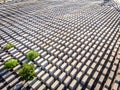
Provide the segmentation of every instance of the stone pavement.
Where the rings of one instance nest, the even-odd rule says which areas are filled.
[[[17,3],[13,2],[0,5],[0,89],[3,90],[9,89],[20,90],[18,89],[24,90],[28,89],[35,90],[79,90],[93,90],[93,89],[97,90],[101,89],[104,90],[108,90],[112,89],[115,90],[119,89],[120,85],[120,49],[120,37],[119,39],[120,33],[120,13],[114,7],[107,5],[101,5],[102,1],[103,0],[43,0],[30,2],[26,1]],[[24,84],[18,74],[18,71],[21,67],[22,63],[27,62],[32,63],[24,57],[29,50],[36,50],[41,56],[33,61],[35,66],[35,71],[38,75],[31,81],[29,81]],[[4,68],[4,63],[12,57],[17,58],[20,64],[15,67],[13,71],[10,71]],[[11,49],[7,52],[2,50],[6,43],[10,42],[14,43],[15,47]]]

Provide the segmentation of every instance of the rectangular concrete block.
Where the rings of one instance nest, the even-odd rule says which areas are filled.
[[[65,90],[65,85],[64,84],[60,84],[58,88],[56,89],[59,90]]]
[[[58,70],[54,72],[54,77],[56,78],[60,75],[61,71],[59,68]]]
[[[40,79],[43,74],[45,74],[45,71],[41,71],[41,72],[37,74],[38,79]]]
[[[82,65],[83,64],[79,62],[76,66],[76,67],[78,70],[79,71]]]
[[[84,65],[81,70],[84,71],[88,70],[87,69],[87,67],[88,66]]]
[[[37,89],[40,90],[46,90],[46,86],[47,85],[43,84]]]
[[[36,90],[37,89],[41,86],[41,81],[37,80],[32,86],[32,88]]]
[[[59,81],[57,80],[51,85],[51,89],[54,90],[56,90],[57,89],[59,85]]]
[[[9,77],[10,75],[11,77],[12,72],[8,71],[6,71],[8,72],[1,76],[4,78],[4,79]]]
[[[44,68],[48,65],[48,61],[46,60],[41,63],[41,67]]]
[[[54,65],[49,71],[52,76],[57,68],[55,66]]]
[[[78,64],[77,60],[74,60],[71,64],[72,67],[76,66],[77,62]]]
[[[93,76],[94,78],[98,78],[97,77],[99,73],[96,71]]]
[[[59,77],[59,81],[62,82],[63,82],[66,77],[66,73],[64,72],[60,74]]]
[[[64,81],[65,86],[69,86],[68,85],[71,81],[72,78],[69,76],[68,75]]]
[[[56,64],[57,67],[60,67],[62,64],[63,63],[62,60],[59,60]]]
[[[95,90],[99,90],[101,86],[100,82],[99,84],[98,82],[95,87]]]
[[[77,59],[79,62],[82,57],[82,55],[78,55],[76,59]]]
[[[89,83],[88,84],[91,88],[92,86],[93,85],[95,80],[94,79],[90,79]]]
[[[67,66],[67,63],[63,63],[61,66],[61,70],[64,71]]]
[[[40,66],[39,68],[38,66],[35,70],[35,73],[38,74],[41,70]]]
[[[52,66],[52,64],[48,64],[45,68],[46,71],[50,71],[49,70]]]
[[[77,54],[75,51],[72,55],[73,60],[75,57],[76,59]]]
[[[70,90],[75,90],[75,89],[77,86],[77,82],[74,78],[74,81],[73,79],[69,86]]]
[[[15,79],[15,75],[11,75],[5,79],[7,83],[9,83]]]
[[[50,87],[54,81],[54,79],[55,78],[51,77],[46,81],[46,85]]]
[[[83,74],[84,73],[80,71],[76,76],[76,80],[79,81],[81,78]]]
[[[87,83],[88,76],[89,75],[84,75],[84,76],[81,81],[82,81],[83,85],[86,81]]]
[[[52,64],[53,64],[57,63],[58,59],[59,58],[56,58],[52,60]]]
[[[21,77],[16,78],[11,82],[9,84],[12,88],[18,81],[19,83],[19,79]]]
[[[77,69],[73,69],[70,73],[70,75],[73,79],[75,77],[77,73]]]
[[[67,74],[67,75],[71,72],[72,68],[73,67],[69,65],[65,70],[65,71]]]
[[[66,62],[69,64],[72,62],[72,58],[70,57],[69,57]]]
[[[48,81],[49,75],[47,72],[46,74],[44,74],[41,78],[41,79],[44,83],[47,79]]]

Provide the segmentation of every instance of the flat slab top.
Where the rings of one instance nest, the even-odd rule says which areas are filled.
[[[4,4],[0,6],[0,82],[0,90],[9,89],[16,89],[14,90],[22,89],[47,90],[45,89],[62,90],[67,90],[65,89],[75,90],[86,89],[90,90],[97,89],[95,90],[104,89],[102,90],[119,89],[119,77],[120,49],[119,51],[120,39],[119,37],[120,33],[119,22],[120,15],[118,11],[114,7],[109,5],[111,2],[104,6],[102,0],[52,0],[26,1],[28,0],[21,2],[12,2]],[[19,75],[18,76],[18,71],[21,67],[24,62],[33,63],[35,67],[36,77],[32,81],[28,81],[24,84]],[[16,58],[19,60],[19,64],[11,71],[4,68],[4,63],[11,58]],[[38,52],[41,56],[32,61],[26,60],[26,53],[30,50],[34,50]],[[14,43],[15,47],[7,51],[3,50],[4,46],[9,42]]]

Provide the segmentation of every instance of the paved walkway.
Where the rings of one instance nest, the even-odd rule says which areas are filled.
[[[119,68],[120,60],[120,49],[119,51],[120,40],[119,35],[120,37],[120,13],[114,7],[107,5],[102,5],[102,0],[44,0],[35,1],[31,2],[26,1],[18,3],[11,2],[0,6],[0,66],[0,90],[13,89],[17,90],[19,89],[24,90],[22,89],[45,90],[82,90],[93,90],[93,89],[97,90],[101,89],[104,90],[108,90],[112,89],[117,90],[120,86],[119,87],[120,80],[119,76],[120,76]],[[37,75],[34,79],[23,84],[23,82],[17,73],[23,63],[26,62],[32,63],[24,57],[30,49],[38,51],[42,56],[33,61]],[[4,62],[12,57],[16,58],[20,61],[20,65],[16,66],[12,72],[4,68]],[[1,49],[9,42],[14,43],[15,47],[11,49],[7,52]]]

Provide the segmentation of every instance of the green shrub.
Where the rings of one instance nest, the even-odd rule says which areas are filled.
[[[39,53],[35,51],[31,50],[27,53],[27,56],[26,54],[27,59],[32,60],[33,60],[39,56]]]
[[[10,59],[6,62],[5,62],[4,66],[6,66],[4,67],[10,70],[14,68],[14,67],[18,65],[18,60],[16,59]]]
[[[22,78],[23,79],[29,81],[27,80],[31,80],[34,79],[35,75],[35,69],[33,64],[24,63],[22,66],[23,67],[19,70],[19,74]]]
[[[8,50],[12,48],[13,46],[14,48],[14,44],[10,43],[9,43],[5,45],[5,49]]]

